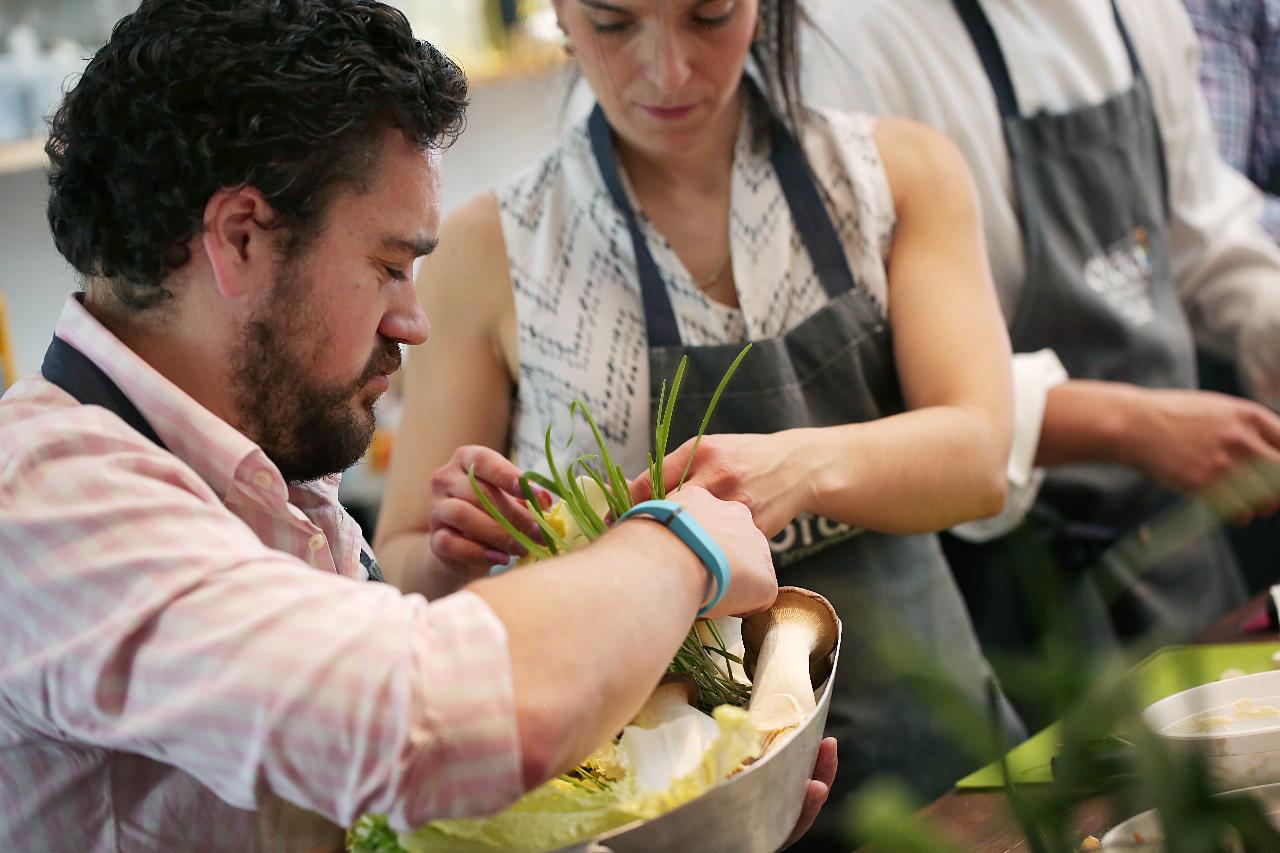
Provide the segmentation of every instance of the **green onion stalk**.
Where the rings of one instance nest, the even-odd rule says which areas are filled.
[[[571,418],[581,416],[590,429],[598,453],[579,456],[564,467],[556,462],[550,426],[545,435],[545,452],[549,476],[533,471],[524,472],[519,481],[525,502],[542,532],[543,542],[536,542],[508,520],[479,486],[472,468],[470,475],[471,486],[482,506],[536,561],[569,551],[571,545],[549,520],[533,490],[534,483],[552,493],[588,541],[599,537],[632,506],[630,484],[616,463],[592,414],[582,402],[576,400],[570,407]],[[742,663],[741,659],[729,652],[714,623],[708,622],[710,642],[704,641],[694,624],[668,668],[671,673],[689,677],[697,687],[699,709],[708,712],[720,705],[744,706],[749,698],[749,688],[727,676],[728,662]],[[661,385],[654,434],[654,450],[647,459],[654,499],[665,499],[667,492],[661,466],[667,452],[673,414],[687,363],[686,356],[679,363],[668,395],[666,381]],[[723,376],[706,409],[689,457],[677,485],[677,492],[689,474],[699,444],[727,384],[750,349],[750,343],[741,350]],[[593,482],[606,499],[607,512],[603,518],[592,505],[582,485],[583,479]],[[596,781],[585,773],[572,781],[591,784]]]

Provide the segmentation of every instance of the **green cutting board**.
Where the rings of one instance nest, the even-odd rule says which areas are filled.
[[[1134,667],[1131,673],[1140,700],[1144,706],[1177,692],[1218,679],[1225,670],[1233,668],[1249,673],[1273,670],[1272,655],[1280,649],[1280,643],[1240,643],[1236,644],[1169,646],[1161,649]],[[1058,725],[1054,724],[1015,747],[1007,755],[1009,773],[1014,782],[1022,784],[1047,783],[1052,781],[1050,762],[1059,747]],[[997,761],[958,781],[957,789],[990,789],[1003,787],[1003,775]]]

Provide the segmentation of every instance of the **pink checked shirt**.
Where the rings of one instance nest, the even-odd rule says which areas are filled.
[[[291,488],[259,447],[191,399],[128,349],[71,298],[56,331],[115,380],[173,453],[166,453],[102,408],[82,405],[38,375],[25,378],[0,399],[0,851],[240,851],[289,846],[286,839],[264,839],[258,808],[284,798],[345,827],[364,812],[385,813],[401,828],[433,819],[495,811],[519,795],[520,767],[506,632],[484,601],[465,591],[432,603],[363,578],[360,529],[336,502],[337,479]]]

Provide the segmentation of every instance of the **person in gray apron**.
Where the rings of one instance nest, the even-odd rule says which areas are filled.
[[[830,600],[844,622],[844,644],[826,729],[839,740],[839,769],[830,801],[813,830],[794,849],[840,849],[841,799],[877,773],[897,773],[926,798],[943,792],[974,763],[932,720],[933,709],[881,660],[880,643],[909,645],[938,663],[975,708],[986,709],[992,677],[947,564],[934,535],[897,536],[855,531],[824,519],[800,519],[773,541],[775,563],[784,582],[815,590]],[[830,300],[821,310],[781,337],[758,341],[738,368],[708,427],[708,433],[771,433],[797,427],[819,427],[869,421],[902,412],[905,406],[896,370],[890,329],[865,290],[856,284],[837,233],[799,147],[780,120],[772,120],[772,162],[795,224]],[[661,383],[673,374],[682,356],[689,359],[670,433],[671,448],[694,436],[716,387],[741,345],[689,346],[682,343],[669,297],[625,192],[615,158],[610,127],[598,106],[588,123],[593,152],[612,200],[627,221],[638,266],[648,342],[651,414],[656,417]],[[1024,732],[1011,707],[1000,697],[996,714],[1007,739],[1018,740]]]
[[[1020,116],[1014,86],[994,31],[977,0],[953,0],[994,90],[1007,146],[1028,271],[1009,326],[1015,352],[1053,348],[1072,378],[1126,382],[1154,388],[1196,388],[1195,346],[1171,276],[1168,250],[1168,185],[1163,148],[1150,93],[1123,21],[1111,5],[1133,69],[1133,87],[1104,101],[1064,112]],[[1051,468],[1028,523],[1008,537],[976,546],[947,537],[947,549],[985,646],[1025,651],[1038,638],[1047,609],[1068,614],[1074,643],[1096,651],[1158,627],[1187,637],[1241,601],[1244,587],[1222,531],[1209,520],[1199,520],[1210,531],[1166,554],[1168,543],[1145,526],[1177,499],[1127,467],[1092,462]]]

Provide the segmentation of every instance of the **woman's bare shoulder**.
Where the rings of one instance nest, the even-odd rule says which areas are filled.
[[[913,199],[926,197],[932,192],[954,192],[957,187],[971,185],[971,179],[968,165],[961,151],[946,134],[927,124],[910,119],[895,117],[880,117],[875,120],[873,135],[892,190],[896,207],[900,210]]]

